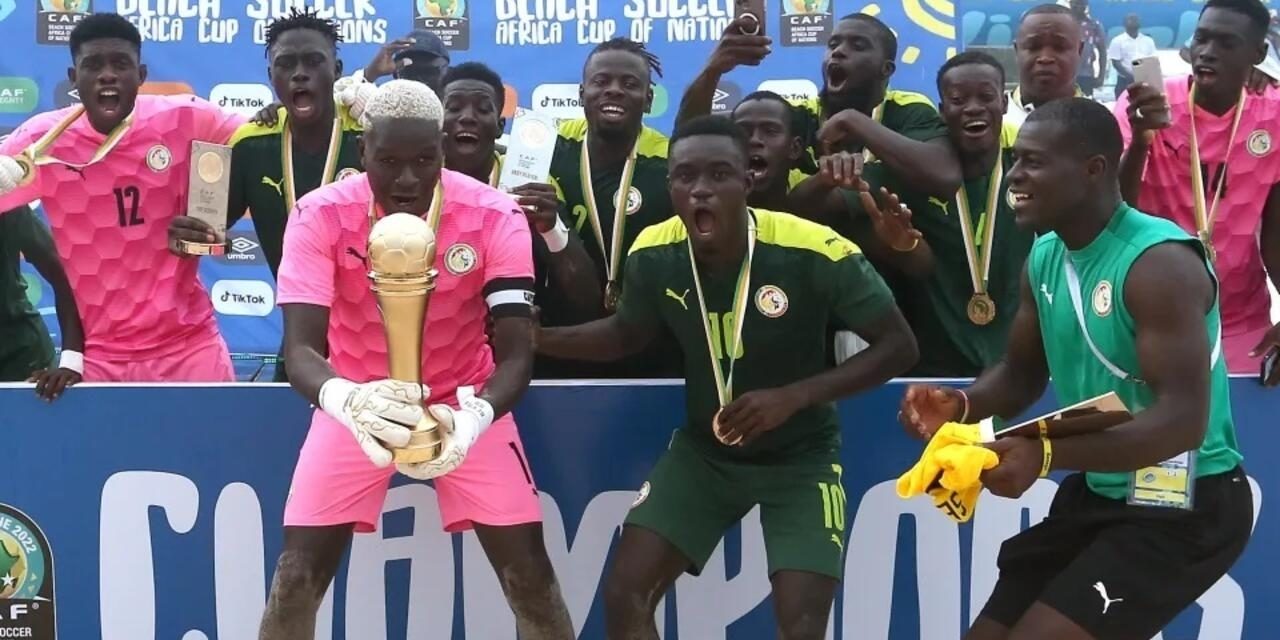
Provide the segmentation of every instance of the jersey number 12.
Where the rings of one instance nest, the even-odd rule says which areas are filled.
[[[144,221],[139,214],[139,207],[140,193],[138,188],[133,186],[121,188],[115,188],[114,193],[118,209],[118,223],[121,227],[142,225]]]

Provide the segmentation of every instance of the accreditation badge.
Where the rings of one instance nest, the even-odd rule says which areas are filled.
[[[1193,508],[1194,498],[1195,464],[1196,451],[1189,451],[1153,466],[1137,470],[1130,477],[1127,503],[1131,505],[1179,508],[1189,510]]]

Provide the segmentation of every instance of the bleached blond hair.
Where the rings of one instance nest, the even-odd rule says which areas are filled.
[[[405,79],[396,79],[378,87],[365,107],[361,119],[361,125],[367,131],[372,129],[374,120],[382,118],[415,119],[433,122],[437,128],[442,128],[443,108],[438,96],[425,84]]]

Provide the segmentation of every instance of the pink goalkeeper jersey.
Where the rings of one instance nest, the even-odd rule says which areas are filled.
[[[1244,111],[1227,164],[1225,183],[1212,230],[1213,243],[1216,254],[1215,267],[1219,280],[1224,337],[1270,328],[1270,299],[1258,239],[1263,211],[1271,188],[1280,181],[1280,91],[1270,87],[1263,96],[1247,95]],[[1138,209],[1172,220],[1193,236],[1197,232],[1191,183],[1189,80],[1177,77],[1166,82],[1166,92],[1171,111],[1171,126],[1158,132],[1150,148]],[[1197,108],[1195,117],[1207,197],[1211,204],[1219,179],[1236,111],[1217,116]],[[1131,134],[1127,114],[1128,98],[1126,93],[1114,107],[1127,147]]]
[[[70,281],[86,333],[86,353],[93,357],[111,360],[144,359],[178,353],[191,343],[219,335],[210,299],[197,276],[198,260],[175,257],[167,249],[167,231],[171,218],[185,214],[190,146],[193,140],[225,143],[245,118],[223,112],[210,103],[192,96],[160,96],[138,95],[130,128],[103,160],[81,170],[55,164],[39,167],[33,183],[0,197],[0,212],[40,199],[49,219],[57,250]],[[43,154],[78,165],[88,162],[106,139],[82,115]],[[73,108],[35,115],[0,145],[0,155],[19,154],[66,118]]]
[[[442,169],[440,173],[445,201],[438,228],[435,267],[439,274],[429,304],[423,337],[422,375],[431,392],[431,402],[455,404],[455,391],[458,386],[475,385],[478,392],[496,368],[484,329],[489,308],[516,291],[531,291],[533,275],[531,235],[527,223],[514,201],[505,194],[461,174]],[[337,374],[360,383],[388,377],[387,349],[382,319],[370,286],[366,257],[371,191],[366,174],[361,174],[317,189],[300,200],[288,222],[278,280],[278,302],[313,304],[330,308],[328,336],[329,361]]]

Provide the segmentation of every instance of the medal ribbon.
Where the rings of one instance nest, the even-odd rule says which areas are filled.
[[[596,238],[606,263],[606,282],[615,283],[623,252],[622,247],[625,227],[626,207],[636,164],[638,140],[629,153],[623,169],[616,198],[612,237],[610,247],[605,246],[602,228],[593,185],[589,153],[588,133],[584,135],[580,157],[581,170],[580,175],[585,202]]]
[[[1247,94],[1244,88],[1236,105],[1234,118],[1222,164],[1223,169],[1211,205],[1206,197],[1196,125],[1195,86],[1193,82],[1188,96],[1190,124],[1190,161],[1193,195],[1193,205],[1196,225],[1201,239],[1207,242],[1211,239],[1211,232],[1225,183],[1226,168],[1242,118]],[[1206,246],[1206,250],[1211,251],[1211,247]]]
[[[489,186],[495,188],[498,186],[502,165],[502,156],[495,151],[493,155],[493,162],[489,178]]]
[[[46,150],[86,111],[82,105],[72,110],[70,114],[30,146],[22,153],[31,163],[33,167],[49,165],[62,165],[76,169],[84,169],[100,161],[108,155],[120,141],[130,128],[133,114],[132,112],[110,132],[88,162],[79,164],[63,161],[53,157],[44,155]]]
[[[988,283],[994,233],[997,217],[996,210],[1003,177],[1003,159],[1002,154],[997,159],[989,179],[989,185],[986,203],[986,210],[979,219],[985,221],[983,228],[983,236],[980,242],[975,242],[975,233],[968,203],[968,195],[963,182],[956,196],[957,210],[972,284],[975,294],[986,294]]]
[[[732,381],[737,355],[741,347],[741,338],[745,320],[746,302],[749,297],[750,275],[756,237],[756,226],[752,213],[748,210],[748,227],[747,250],[741,266],[736,285],[732,306],[734,315],[733,336],[728,355],[730,364],[726,376],[716,352],[710,320],[694,254],[691,239],[687,238],[688,253],[700,312],[721,408],[732,400]]]
[[[444,200],[442,182],[438,179],[432,195],[432,202],[425,218],[434,235],[438,228],[442,213]],[[371,232],[378,219],[376,211],[377,209],[376,198],[371,194],[368,212],[369,222],[369,231]],[[434,255],[431,255],[428,264],[434,265]]]
[[[291,212],[296,204],[296,181],[294,175],[294,167],[291,128],[286,120],[284,127],[282,146],[283,190],[286,208],[286,215]],[[326,158],[321,179],[320,186],[326,185],[333,181],[337,168],[337,161],[341,150],[342,134],[342,120],[341,115],[335,111],[334,120],[326,153]]]

